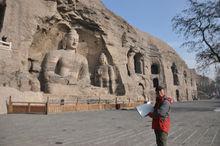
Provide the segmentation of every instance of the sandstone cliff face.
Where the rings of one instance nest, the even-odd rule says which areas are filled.
[[[154,87],[159,84],[166,86],[168,94],[174,97],[175,100],[192,100],[192,96],[196,96],[196,85],[190,82],[194,82],[194,74],[172,48],[164,42],[156,38],[133,27],[120,17],[114,14],[105,7],[100,0],[10,0],[6,0],[6,8],[2,19],[4,20],[1,30],[0,36],[7,35],[8,41],[12,42],[12,56],[0,61],[2,67],[0,85],[16,88],[22,91],[44,91],[44,81],[42,75],[44,63],[45,55],[52,50],[58,50],[64,35],[68,32],[69,28],[75,29],[79,35],[79,45],[77,49],[77,53],[82,55],[87,58],[91,84],[91,89],[95,85],[95,71],[98,64],[98,58],[102,52],[106,55],[108,64],[113,67],[115,78],[115,91],[113,95],[131,97],[135,99],[139,98],[147,100],[154,100]],[[100,89],[100,94],[104,95],[107,93]],[[98,88],[95,92],[99,92]],[[92,90],[91,92],[87,94],[92,94]]]

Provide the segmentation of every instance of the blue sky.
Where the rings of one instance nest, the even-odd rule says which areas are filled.
[[[187,4],[186,0],[102,0],[106,7],[115,13],[123,18],[130,24],[134,26],[142,31],[147,32],[154,36],[159,38],[166,42],[177,51],[177,52],[187,64],[189,68],[195,68],[196,66],[195,57],[194,53],[188,53],[187,49],[181,48],[180,47],[180,46],[184,40],[182,37],[177,35],[172,29],[172,24],[171,20],[176,14],[180,13],[183,9],[187,8]],[[209,76],[213,78],[213,73],[209,73]]]

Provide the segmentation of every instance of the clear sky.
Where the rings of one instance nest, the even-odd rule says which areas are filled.
[[[196,66],[195,56],[194,53],[188,53],[187,49],[181,48],[180,47],[180,46],[184,40],[182,37],[177,35],[172,29],[172,24],[171,20],[176,14],[180,13],[183,9],[187,8],[187,4],[186,0],[102,0],[106,7],[115,13],[123,18],[130,24],[134,26],[142,31],[147,32],[154,36],[159,38],[166,42],[177,51],[177,52],[187,64],[189,68],[195,68]],[[209,76],[214,76],[210,74]]]

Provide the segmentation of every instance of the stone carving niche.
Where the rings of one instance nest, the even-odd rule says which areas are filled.
[[[160,74],[159,68],[159,64],[155,63],[154,62],[151,66],[151,73],[153,76],[153,87],[155,87],[156,88],[159,84],[159,78],[158,80],[159,76],[159,72]]]
[[[153,78],[153,87],[155,88],[159,86],[159,81],[157,77],[155,78]]]
[[[89,74],[88,69],[88,63],[86,58],[78,53],[77,49],[79,40],[79,36],[76,30],[72,29],[67,33],[66,34],[62,41],[62,48],[58,50],[55,50],[48,52],[45,58],[45,63],[43,67],[43,71],[45,84],[45,91],[49,93],[56,93],[58,89],[62,89],[60,88],[61,86],[63,90],[68,90],[71,86],[76,85],[86,85],[90,84]]]
[[[173,76],[173,84],[178,86],[179,84],[178,74],[178,70],[176,65],[174,62],[171,67],[172,72]]]
[[[180,94],[178,88],[176,91],[176,100],[179,101],[180,101]]]
[[[127,68],[128,74],[129,76],[133,76],[135,74],[143,74],[143,75],[145,74],[144,69],[144,58],[142,54],[141,53],[137,53],[135,52],[131,49],[130,49],[127,54],[128,63],[127,64]]]
[[[6,7],[6,0],[0,0],[0,33],[3,26],[4,18]]]
[[[138,84],[137,92],[137,96],[138,94],[140,98],[141,96],[142,100],[146,101],[150,101],[149,100],[147,97],[146,91],[146,87],[141,83]]]
[[[79,36],[79,40],[78,53],[86,57],[88,61],[89,72],[90,76],[91,84],[94,85],[95,85],[95,70],[98,63],[99,65],[99,57],[102,52],[106,52],[105,53],[108,58],[109,64],[112,64],[112,59],[110,55],[106,49],[104,42],[100,33],[91,31],[83,28],[78,30]]]
[[[187,72],[185,70],[183,73],[185,83],[187,84]]]
[[[159,65],[155,63],[154,62],[151,66],[151,74],[159,74],[160,72]]]
[[[136,53],[134,56],[134,65],[135,73],[140,74],[144,74],[144,66],[143,55],[140,53]]]
[[[127,71],[129,76],[133,76],[135,74],[134,67],[133,59],[135,54],[135,52],[134,52],[130,49],[127,54],[127,60],[128,58],[127,62],[128,60],[127,65]]]
[[[116,82],[115,75],[114,71],[113,66],[109,65],[107,61],[106,55],[103,53],[102,52],[99,58],[99,63],[96,68],[95,73],[95,85],[103,88],[107,88],[109,92],[109,93],[114,94],[115,92]]]
[[[124,86],[122,82],[120,73],[117,67],[118,66],[113,66],[113,61],[112,57],[107,48],[105,44],[106,44],[102,36],[102,32],[96,32],[89,30],[85,28],[82,28],[77,31],[79,34],[79,40],[78,53],[86,57],[88,61],[89,72],[91,83],[91,84],[95,86],[107,88],[109,92],[109,93],[121,96],[125,94],[125,91]],[[103,80],[99,82],[97,76],[97,72],[98,68],[103,69],[104,71],[105,66],[107,66],[111,68],[109,71],[114,73],[109,73],[108,81],[109,79],[108,86],[107,84],[103,84]],[[105,64],[100,65],[100,57],[105,58],[104,60]],[[103,75],[99,75],[99,79],[104,79],[107,74]],[[104,53],[104,55],[100,54]]]

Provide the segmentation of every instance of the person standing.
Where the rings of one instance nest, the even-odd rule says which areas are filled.
[[[167,143],[168,133],[170,129],[170,114],[169,116],[170,109],[170,105],[172,102],[171,98],[170,97],[166,97],[164,87],[160,86],[157,86],[155,92],[156,90],[156,103],[155,103],[153,112],[151,112],[148,114],[152,119],[152,130],[153,128],[155,133],[157,146],[167,146]]]

